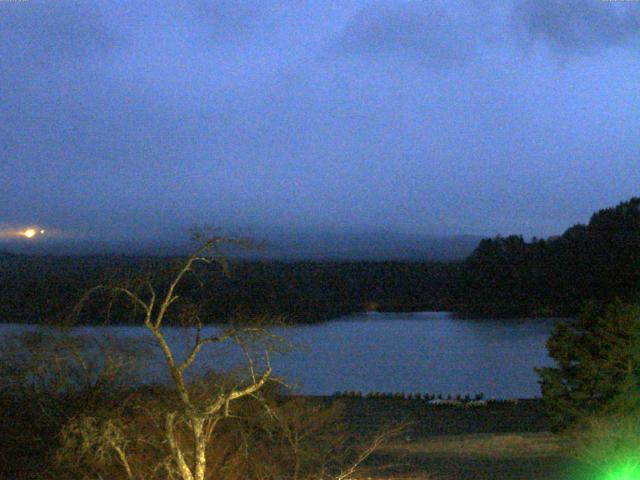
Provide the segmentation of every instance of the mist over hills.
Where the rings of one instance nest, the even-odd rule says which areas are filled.
[[[471,235],[442,236],[371,230],[373,231],[347,232],[313,231],[304,232],[286,231],[270,231],[248,236],[256,241],[256,248],[241,250],[228,250],[229,255],[249,260],[278,260],[282,261],[321,260],[345,261],[350,260],[408,260],[451,261],[464,259],[476,248],[483,237]],[[22,239],[0,242],[0,252],[31,255],[88,255],[111,254],[166,256],[187,254],[195,247],[193,242],[175,239],[106,241],[87,239],[67,239],[41,238],[36,241]]]
[[[364,232],[362,233],[326,233],[314,236],[293,236],[275,240],[270,244],[269,255],[273,258],[277,259],[310,260],[422,260],[439,261],[462,260],[472,253],[483,237],[470,235],[444,236],[438,236],[389,232]]]

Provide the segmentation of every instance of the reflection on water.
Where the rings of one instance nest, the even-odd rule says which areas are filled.
[[[448,313],[434,312],[416,313],[379,313],[348,316],[321,324],[290,327],[279,332],[296,344],[305,346],[287,354],[272,356],[274,372],[300,385],[300,392],[310,394],[329,394],[339,391],[395,391],[452,394],[483,393],[489,397],[506,398],[539,396],[540,392],[534,367],[552,364],[545,349],[545,343],[557,320],[541,319],[511,321],[454,319]],[[142,327],[82,327],[79,331],[133,338],[145,338],[149,333]],[[205,355],[194,368],[223,365],[229,367],[239,362],[238,352],[229,351]],[[177,351],[185,354],[189,344],[189,331],[177,328],[170,330],[169,336]],[[147,379],[163,379],[163,373],[151,359]],[[37,327],[6,324],[0,326],[0,332],[18,331]],[[207,327],[210,333],[217,327]]]

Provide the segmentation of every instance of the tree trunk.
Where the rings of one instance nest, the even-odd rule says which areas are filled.
[[[194,480],[204,480],[206,468],[206,438],[204,432],[204,418],[197,417],[191,420],[194,435],[195,447],[195,467],[194,469],[195,473]]]
[[[166,433],[171,452],[182,480],[195,480],[192,472],[185,460],[181,449],[178,443],[175,435],[174,424],[175,413],[171,413],[166,416]]]

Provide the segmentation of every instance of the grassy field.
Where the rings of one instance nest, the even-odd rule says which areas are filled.
[[[573,479],[576,465],[563,454],[563,445],[558,437],[550,433],[521,433],[517,434],[464,434],[449,436],[442,436],[410,442],[398,442],[389,446],[374,459],[378,465],[390,465],[387,478],[439,479],[468,480],[492,479],[499,480],[513,479],[532,480]]]
[[[382,477],[378,473],[377,478],[394,479],[491,480],[531,480],[594,479],[599,478],[585,473],[585,468],[565,454],[565,441],[550,432],[539,400],[521,400],[516,403],[490,403],[485,406],[469,408],[446,406],[434,406],[418,400],[376,399],[345,399],[349,427],[362,432],[374,431],[386,425],[403,421],[410,422],[406,433],[377,454],[371,462],[378,470],[382,467]]]

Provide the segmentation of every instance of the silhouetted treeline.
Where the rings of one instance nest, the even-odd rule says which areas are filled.
[[[206,319],[222,323],[235,315],[285,315],[293,322],[311,322],[329,319],[340,315],[374,309],[382,311],[455,310],[454,285],[460,273],[460,263],[416,262],[244,262],[231,262],[228,274],[224,276],[221,266],[216,264],[196,272],[181,293],[201,305]],[[5,255],[0,254],[0,322],[37,323],[68,314],[86,290],[95,285],[125,278],[134,279],[150,272],[157,276],[158,272],[169,271],[175,259],[151,257],[109,256],[72,257]],[[120,304],[110,305],[109,310],[85,309],[84,321],[102,321],[107,315],[112,323],[126,323],[133,320],[123,307],[121,298]]]
[[[476,250],[462,263],[452,262],[346,261],[334,262],[312,261],[285,262],[281,261],[232,261],[228,274],[224,276],[221,265],[213,264],[207,269],[196,272],[205,288],[193,277],[181,294],[201,306],[205,317],[212,322],[225,322],[237,315],[285,315],[294,323],[321,321],[341,315],[368,310],[395,311],[447,310],[475,316],[564,316],[576,314],[585,302],[591,300],[605,302],[616,297],[631,303],[640,299],[640,198],[633,198],[626,203],[596,212],[587,225],[575,225],[560,236],[526,242],[521,235],[482,240]],[[177,259],[159,257],[109,256],[25,256],[0,253],[0,322],[38,323],[69,312],[87,288],[113,280],[168,273]],[[106,314],[114,324],[133,321],[122,304],[109,304],[108,311],[92,309],[85,311],[84,321],[102,321]]]
[[[465,305],[464,312],[481,316],[526,315],[571,315],[576,313],[587,300],[605,302],[617,297],[630,302],[640,299],[640,198],[633,198],[615,207],[601,210],[594,214],[587,225],[576,225],[570,228],[561,236],[527,242],[520,236],[499,237],[483,240],[464,264],[460,281],[460,302]]]

